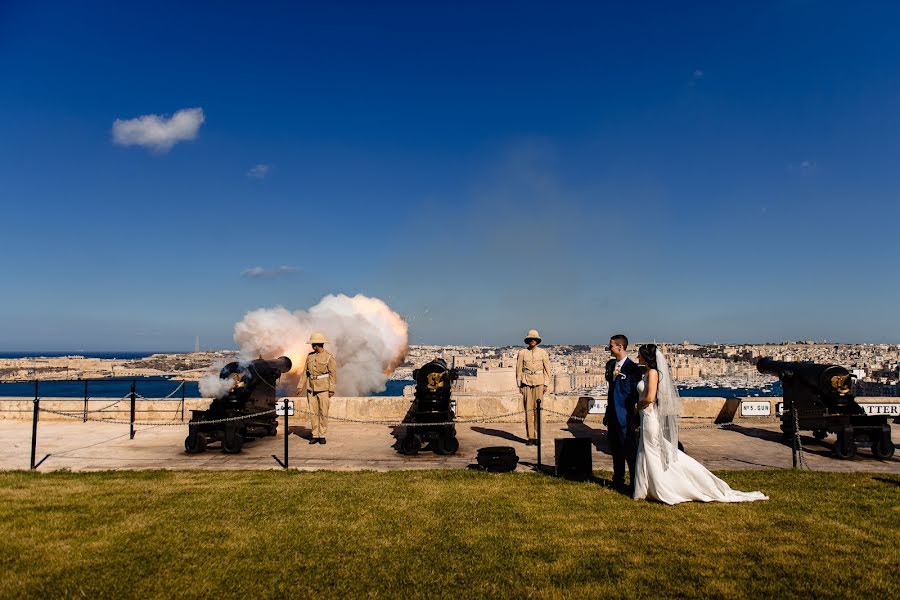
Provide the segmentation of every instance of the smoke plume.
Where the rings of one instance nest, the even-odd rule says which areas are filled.
[[[384,389],[390,373],[405,360],[408,342],[408,324],[380,299],[358,295],[351,297],[341,294],[325,296],[318,304],[306,310],[290,311],[283,307],[257,309],[246,314],[242,321],[235,325],[234,339],[241,351],[241,361],[248,361],[261,357],[268,359],[286,356],[291,359],[294,368],[279,381],[279,393],[293,395],[305,370],[305,360],[312,347],[306,343],[311,333],[318,331],[324,333],[328,341],[325,348],[335,355],[338,367],[336,394],[340,396],[364,396]],[[207,397],[206,391],[201,386],[201,393]]]
[[[218,374],[225,363],[218,363],[212,366],[214,371],[202,377],[199,382],[199,389],[202,397],[207,398],[222,398],[230,391],[235,382],[232,378],[221,379]]]

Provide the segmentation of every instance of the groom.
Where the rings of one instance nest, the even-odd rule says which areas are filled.
[[[613,487],[625,491],[625,466],[627,462],[632,488],[634,483],[637,448],[637,430],[639,422],[635,410],[638,400],[637,384],[641,381],[642,373],[641,367],[627,357],[628,338],[624,335],[618,334],[610,338],[608,349],[613,356],[606,365],[605,377],[609,385],[607,408],[603,420],[608,429],[608,437],[613,460]]]

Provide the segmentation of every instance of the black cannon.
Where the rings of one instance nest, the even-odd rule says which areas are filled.
[[[414,455],[421,449],[424,442],[428,442],[428,448],[439,454],[454,454],[459,447],[454,424],[455,414],[451,405],[451,385],[458,377],[457,370],[447,368],[447,363],[441,358],[437,358],[412,372],[416,383],[415,395],[405,421],[416,425],[406,428],[406,434],[400,441],[400,453]]]
[[[292,369],[291,360],[285,356],[272,360],[257,359],[245,364],[234,362],[225,365],[219,375],[220,379],[233,381],[231,389],[224,397],[214,399],[207,410],[193,410],[185,445],[186,452],[193,454],[203,452],[209,443],[219,441],[224,453],[239,453],[245,441],[257,438],[276,435],[278,424],[277,416],[272,412],[275,408],[277,383],[281,375]]]
[[[853,375],[845,368],[834,365],[825,365],[808,362],[783,362],[763,357],[757,364],[758,372],[776,376],[782,381],[784,402],[781,429],[785,436],[789,438],[795,435],[794,416],[792,411],[796,409],[796,414],[799,430],[811,430],[816,439],[824,439],[830,431],[838,436],[833,449],[839,458],[850,458],[856,454],[858,440],[871,443],[872,454],[879,459],[891,458],[895,450],[886,416],[868,415],[856,401],[852,393]]]

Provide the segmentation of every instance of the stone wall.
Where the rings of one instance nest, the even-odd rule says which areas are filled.
[[[401,421],[410,407],[411,397],[336,397],[332,399],[330,414],[334,417],[364,420]],[[682,417],[712,419],[723,421],[749,416],[741,414],[741,402],[768,403],[770,416],[776,415],[776,403],[781,402],[781,398],[749,398],[735,399],[700,397],[684,397]],[[459,393],[453,395],[457,405],[457,417],[462,420],[511,414],[522,410],[521,397],[517,394],[471,394]],[[605,398],[593,399],[585,396],[565,395],[547,395],[543,404],[545,411],[542,419],[547,422],[564,422],[570,416],[586,417],[595,402],[605,403]],[[161,421],[180,420],[181,412],[180,400],[139,400],[136,404],[136,421]],[[103,411],[92,413],[90,417],[117,420],[128,420],[130,415],[129,400],[98,399],[88,401],[88,411]],[[0,398],[0,419],[31,420],[33,409],[32,398]],[[41,408],[81,415],[84,406],[83,399],[41,398]],[[900,415],[900,398],[866,398],[857,399],[860,404],[877,406],[881,414]],[[209,406],[209,399],[187,399],[184,408],[185,419],[190,419],[192,409],[202,410]],[[295,419],[306,419],[299,411],[308,411],[306,398],[295,398]],[[78,420],[43,412],[40,420]],[[498,419],[497,422],[519,422],[524,418],[520,414]],[[599,421],[603,416],[599,414],[590,414],[589,419]]]

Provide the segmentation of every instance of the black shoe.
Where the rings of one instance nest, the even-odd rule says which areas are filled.
[[[311,445],[319,443],[319,438],[316,438],[314,437],[310,439],[309,444]]]
[[[529,440],[527,445],[532,446],[537,446],[538,444],[537,440],[532,440]]]
[[[326,444],[326,439],[323,437],[318,439],[318,443],[323,445]]]

